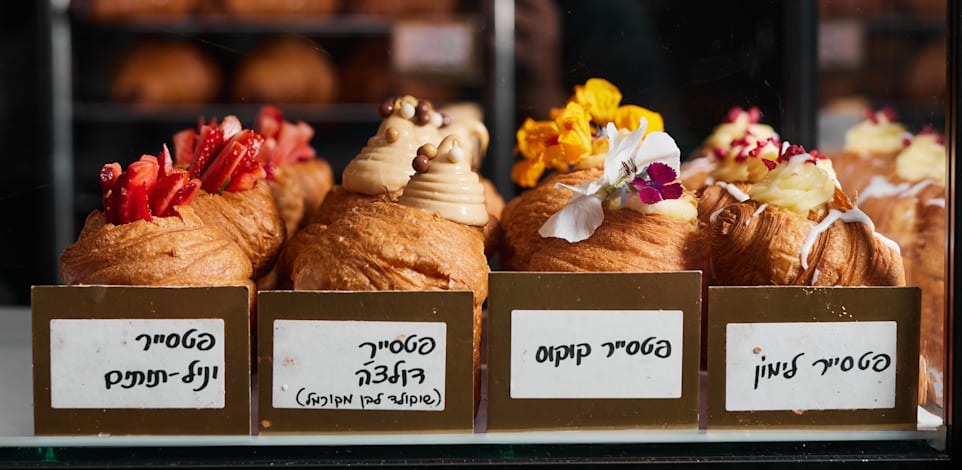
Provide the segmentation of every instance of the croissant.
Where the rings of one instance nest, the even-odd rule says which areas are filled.
[[[202,192],[193,201],[194,210],[205,223],[220,230],[229,239],[236,243],[251,262],[255,278],[267,274],[279,253],[286,236],[284,222],[279,213],[268,185],[261,179],[251,189],[238,192],[225,191],[221,194],[213,194]]]
[[[546,239],[540,236],[538,232],[541,226],[554,214],[568,203],[572,194],[570,190],[557,188],[556,184],[576,185],[599,178],[604,173],[599,169],[587,169],[568,173],[557,173],[545,179],[535,187],[521,193],[506,204],[501,214],[502,244],[498,257],[501,267],[507,270],[523,271],[530,270],[529,262],[532,255]]]
[[[816,228],[820,224],[786,209],[772,206],[764,206],[750,200],[727,206],[718,214],[712,227],[711,252],[712,277],[720,285],[796,285],[819,286],[905,286],[905,275],[898,247],[879,238],[870,223],[835,220],[820,232]],[[810,237],[814,237],[814,243],[807,245]]]
[[[475,385],[479,384],[481,309],[487,295],[487,278],[489,269],[484,251],[483,228],[489,218],[484,203],[484,190],[477,175],[472,171],[456,136],[449,135],[437,146],[422,146],[412,165],[416,171],[397,202],[377,201],[358,206],[335,220],[325,229],[316,224],[309,227],[298,243],[306,242],[293,259],[293,289],[374,290],[468,290],[474,293],[473,324]]]
[[[945,174],[946,151],[941,137],[927,130],[913,137],[910,144],[895,160],[896,173],[886,176],[875,176],[859,195],[859,205],[876,223],[876,229],[901,245],[907,284],[922,288],[920,352],[925,364],[923,389],[926,393],[921,401],[944,406],[943,387],[943,374],[945,369],[946,287],[946,245],[947,224]]]
[[[677,271],[697,268],[702,258],[698,232],[693,230],[690,223],[655,214],[644,214],[628,209],[607,212],[603,223],[590,238],[576,243],[570,243],[558,238],[547,238],[534,249],[527,268],[532,271],[587,272]]]
[[[868,184],[873,176],[891,174],[895,169],[895,158],[906,146],[905,139],[907,132],[904,126],[896,122],[896,114],[890,109],[886,108],[879,111],[866,110],[866,119],[846,131],[844,150],[831,156],[838,179],[842,186],[850,191],[861,192]]]
[[[59,258],[60,270],[65,283],[72,285],[83,284],[185,286],[251,285],[252,266],[246,255],[236,244],[205,223],[190,206],[180,206],[175,209],[178,215],[170,217],[155,217],[150,222],[143,220],[117,225],[107,222],[102,211],[94,211],[88,216],[77,241],[65,249]]]

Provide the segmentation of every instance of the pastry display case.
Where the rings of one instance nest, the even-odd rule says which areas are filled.
[[[944,0],[844,0],[715,2],[530,0],[440,1],[58,0],[2,7],[0,125],[16,156],[0,200],[20,222],[1,230],[10,252],[0,269],[0,466],[500,466],[582,464],[639,465],[947,466],[955,457],[956,396],[955,237],[962,5]]]

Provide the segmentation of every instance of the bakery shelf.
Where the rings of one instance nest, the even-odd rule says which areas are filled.
[[[34,436],[32,410],[31,327],[30,309],[26,307],[0,307],[0,315],[6,327],[0,330],[0,419],[0,463],[19,452],[40,452],[45,449],[54,454],[82,453],[92,448],[121,448],[197,448],[232,447],[239,454],[267,453],[261,448],[322,447],[321,452],[343,451],[354,447],[391,449],[390,454],[419,455],[423,458],[474,452],[474,457],[494,458],[497,448],[512,453],[550,452],[559,455],[569,452],[596,452],[597,447],[571,448],[584,445],[601,445],[622,448],[660,444],[657,448],[646,448],[645,453],[678,453],[689,456],[703,451],[708,458],[715,452],[717,457],[753,443],[807,443],[826,452],[835,452],[853,446],[878,445],[880,452],[911,451],[934,458],[944,448],[946,432],[931,423],[914,431],[883,431],[861,430],[819,431],[795,430],[707,431],[641,430],[551,431],[435,434],[423,433],[396,434],[276,435],[252,436]],[[690,444],[702,444],[698,451]],[[19,458],[36,458],[28,455]],[[482,422],[484,401],[482,397]]]
[[[75,121],[101,123],[144,122],[180,123],[188,127],[197,120],[198,116],[221,117],[232,114],[253,119],[263,104],[233,103],[203,104],[178,106],[146,107],[108,102],[74,102],[72,107]],[[316,123],[378,123],[381,119],[377,112],[379,104],[371,103],[299,104],[286,104],[278,104],[288,117]]]

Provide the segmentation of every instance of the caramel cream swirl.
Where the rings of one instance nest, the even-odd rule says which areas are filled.
[[[447,135],[436,149],[430,144],[422,146],[414,163],[417,172],[411,178],[397,203],[431,213],[436,213],[446,219],[467,225],[484,226],[488,220],[488,215],[485,205],[484,189],[480,182],[478,175],[471,170],[471,162],[466,156],[459,139],[454,135]]]

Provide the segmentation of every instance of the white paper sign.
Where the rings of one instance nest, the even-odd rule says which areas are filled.
[[[52,319],[50,323],[50,343],[51,407],[71,409],[180,409],[225,408],[224,319]]]
[[[652,311],[648,310],[513,310],[511,316],[511,374],[510,394],[512,398],[680,398],[682,387],[683,312],[679,310]]]
[[[415,71],[420,68],[450,70],[464,69],[470,65],[473,43],[473,32],[468,24],[455,22],[441,23],[400,22],[395,25],[392,36],[392,56],[397,69]]]
[[[864,322],[734,323],[726,325],[726,410],[731,411],[890,409],[895,407],[897,322],[892,321]]]
[[[443,411],[445,406],[446,323],[437,322],[336,321],[332,320],[274,320],[273,389],[272,402],[273,408],[308,408],[362,410],[404,410]]]

